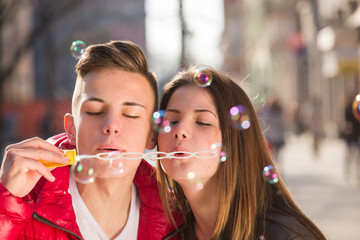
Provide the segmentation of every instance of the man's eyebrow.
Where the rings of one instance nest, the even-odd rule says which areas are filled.
[[[94,97],[90,98],[89,98],[84,101],[93,101],[103,103],[104,103],[106,102],[102,99]]]
[[[194,112],[197,113],[207,112],[210,113],[216,117],[217,117],[216,114],[211,111],[207,109],[195,109]],[[180,114],[180,111],[176,109],[168,109],[165,111],[175,113],[177,114]]]
[[[147,108],[143,105],[139,103],[135,102],[124,102],[120,105],[125,106],[138,106],[143,108],[145,109]],[[105,100],[104,100],[100,98],[93,97],[85,100],[86,101],[92,101],[101,103],[105,103]]]

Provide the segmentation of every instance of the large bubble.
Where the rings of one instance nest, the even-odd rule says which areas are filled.
[[[76,165],[72,165],[72,171],[74,175],[76,181],[84,184],[94,182],[94,180],[97,174],[97,170],[98,168],[96,162],[93,158],[83,158],[78,160],[77,159]]]

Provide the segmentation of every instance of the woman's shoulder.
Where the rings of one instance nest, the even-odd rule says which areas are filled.
[[[266,240],[298,240],[302,239],[311,240],[316,240],[317,238],[311,230],[303,224],[303,223],[293,216],[285,214],[281,212],[273,212],[267,216],[266,219],[265,233],[264,236]]]

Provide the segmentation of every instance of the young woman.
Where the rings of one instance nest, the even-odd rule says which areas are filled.
[[[158,136],[158,147],[160,152],[170,153],[160,160],[158,168],[158,180],[163,203],[171,217],[169,201],[174,203],[181,212],[185,221],[185,227],[181,232],[184,239],[277,239],[326,239],[313,222],[299,209],[280,176],[276,175],[275,166],[270,174],[275,178],[265,181],[261,173],[271,170],[273,163],[265,140],[259,125],[255,111],[247,95],[242,88],[233,81],[227,74],[208,68],[198,68],[201,66],[193,66],[178,73],[164,88],[160,109],[166,112],[164,118],[170,122],[171,131],[162,131]],[[212,146],[218,146],[216,156],[206,153],[213,151]],[[226,152],[226,159],[222,154],[219,162],[219,155]],[[172,192],[169,196],[169,186]],[[230,109],[233,115],[229,115]]]

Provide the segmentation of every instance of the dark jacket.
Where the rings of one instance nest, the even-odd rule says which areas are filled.
[[[276,211],[272,211],[272,213],[266,217],[266,224],[264,238],[266,240],[318,240],[311,231],[307,228],[294,217],[286,215],[282,213],[277,208]]]

